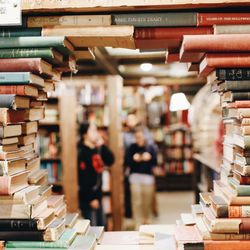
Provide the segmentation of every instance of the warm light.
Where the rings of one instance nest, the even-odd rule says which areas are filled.
[[[152,64],[150,63],[143,63],[140,65],[140,69],[143,71],[147,72],[151,70],[152,68]]]
[[[170,103],[170,111],[174,111],[185,110],[189,109],[190,105],[190,104],[186,97],[184,93],[178,92],[180,93],[176,93],[171,96]]]

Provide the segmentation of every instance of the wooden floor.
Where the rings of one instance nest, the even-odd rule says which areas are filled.
[[[190,213],[191,211],[191,206],[194,202],[194,193],[191,191],[176,191],[174,192],[161,192],[157,193],[158,213],[159,211],[158,217],[151,219],[153,220],[149,223],[152,224],[175,224],[176,220],[180,219],[180,214],[183,213]],[[125,219],[124,224],[124,230],[133,230],[133,221],[129,219]]]

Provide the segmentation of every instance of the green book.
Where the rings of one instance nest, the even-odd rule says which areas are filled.
[[[229,184],[235,192],[236,192],[237,196],[250,196],[250,185],[240,185],[236,180],[232,178],[228,178],[228,182]]]
[[[5,37],[0,38],[0,48],[4,49],[11,48],[49,48],[53,48],[55,49],[62,54],[66,56],[67,56],[71,55],[74,48],[72,44],[64,37],[61,36],[57,37],[47,37],[35,36],[32,36],[28,37],[11,37],[3,38]]]
[[[41,58],[50,63],[56,66],[58,66],[62,65],[63,61],[63,56],[56,51],[55,51],[51,48],[19,48],[21,49],[15,48],[11,48],[13,49],[0,49],[0,58]]]
[[[90,250],[94,249],[94,248],[96,244],[96,238],[95,236],[85,235],[78,235],[73,242],[69,249],[79,249]]]
[[[44,87],[44,79],[39,76],[33,74],[29,72],[0,72],[0,85],[19,85],[32,84]]]
[[[6,248],[11,248],[26,249],[33,248],[37,249],[44,248],[63,249],[67,249],[69,248],[76,237],[76,231],[73,229],[66,229],[58,241],[54,242],[36,241],[7,241],[6,244]]]
[[[18,27],[20,28],[0,28],[0,37],[18,37],[37,36],[41,36],[42,34],[42,29],[40,28],[22,28]]]
[[[118,14],[112,15],[112,24],[117,25],[132,25],[136,27],[171,27],[176,26],[174,27],[183,26],[196,26],[197,24],[197,13],[192,12],[182,13],[176,13],[170,12],[168,13],[144,13],[122,14]]]

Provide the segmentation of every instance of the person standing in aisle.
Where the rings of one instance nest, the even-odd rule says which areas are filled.
[[[132,111],[128,114],[125,125],[125,130],[123,134],[123,140],[124,152],[126,152],[130,146],[134,143],[135,143],[135,132],[136,128],[141,127],[142,130],[147,141],[147,144],[154,146],[157,151],[157,147],[154,142],[152,135],[149,130],[146,126],[142,126],[135,111]],[[128,218],[132,218],[131,196],[131,192],[130,188],[129,179],[130,172],[125,163],[125,158],[124,161],[124,165],[125,169],[124,174],[124,199],[125,217]],[[156,217],[158,215],[156,197],[155,191],[154,193],[152,207],[153,212]]]
[[[127,150],[125,154],[125,163],[130,169],[130,173],[129,180],[132,197],[132,211],[133,217],[135,224],[135,229],[138,230],[140,225],[149,223],[149,220],[152,213],[152,205],[155,188],[154,168],[157,166],[157,154],[154,146],[148,143],[144,133],[143,128],[139,127],[135,131],[135,141]]]
[[[86,123],[81,125],[80,130],[81,140],[79,144],[78,161],[78,168],[79,190],[79,202],[83,217],[90,220],[92,226],[105,226],[105,218],[102,207],[102,173],[104,169],[104,165],[107,166],[111,166],[114,162],[114,156],[107,146],[104,145],[104,142],[98,132],[95,124]]]

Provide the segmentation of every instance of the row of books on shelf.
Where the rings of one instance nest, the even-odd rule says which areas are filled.
[[[165,167],[166,174],[192,174],[194,170],[194,164],[192,160],[184,160],[179,161],[176,161],[166,162],[164,167]]]
[[[185,130],[180,129],[180,130],[171,131],[171,133],[166,132],[164,140],[165,142],[166,147],[167,146],[179,146],[192,145],[192,137],[190,132]]]
[[[165,149],[165,156],[167,161],[175,160],[179,160],[184,159],[182,160],[188,159],[192,159],[193,151],[191,147],[177,148],[173,148],[169,147]]]
[[[41,129],[39,136],[40,151],[40,155],[42,159],[56,159],[60,157],[61,150],[60,141],[59,132],[54,132],[42,131]],[[44,132],[46,133],[43,133]]]
[[[52,184],[61,184],[62,186],[62,166],[61,161],[42,161],[39,168],[47,170],[48,176],[48,182]]]
[[[137,13],[123,14],[101,15],[70,15],[42,17],[29,17],[26,19],[24,19],[23,26],[31,27],[56,26],[58,25],[62,27],[73,26],[99,26],[122,25],[132,25],[136,27],[159,27],[178,26],[183,27],[190,26],[188,27],[197,26],[212,26],[215,24],[224,24],[228,25],[233,24],[250,24],[250,18],[249,13],[207,13],[185,12],[155,12],[153,13]]]

